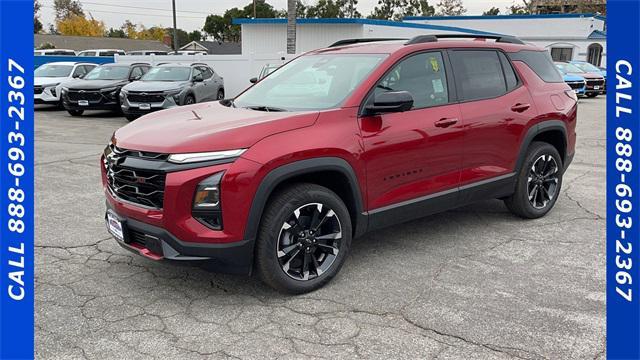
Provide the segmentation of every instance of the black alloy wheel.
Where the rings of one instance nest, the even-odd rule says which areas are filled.
[[[217,99],[218,100],[223,100],[225,96],[224,92],[223,90],[219,90],[217,94],[216,100]]]
[[[195,99],[192,95],[188,95],[185,99],[184,104],[187,105],[195,104],[196,103]]]
[[[553,200],[557,192],[559,167],[553,156],[544,154],[538,157],[530,168],[527,183],[527,191],[529,201],[534,208],[539,209],[544,209],[549,202]]]
[[[278,238],[277,253],[279,263],[283,272],[293,279],[306,281],[318,277],[327,271],[334,263],[340,251],[342,235],[342,227],[338,218],[332,209],[320,203],[310,203],[297,208],[283,224]]]

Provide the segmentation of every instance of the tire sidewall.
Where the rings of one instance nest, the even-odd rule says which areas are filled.
[[[352,229],[348,210],[336,194],[325,188],[318,186],[312,186],[303,192],[295,191],[291,193],[284,192],[279,195],[286,198],[286,203],[282,206],[277,207],[278,202],[271,203],[266,211],[271,213],[267,218],[270,223],[262,222],[258,243],[257,257],[258,257],[259,274],[265,281],[279,290],[291,293],[305,293],[316,289],[322,286],[332,279],[340,270],[350,249]],[[331,267],[323,274],[312,280],[296,280],[287,275],[281,267],[277,257],[277,248],[282,225],[296,209],[310,203],[320,203],[332,209],[338,218],[342,228],[342,238],[339,253]]]

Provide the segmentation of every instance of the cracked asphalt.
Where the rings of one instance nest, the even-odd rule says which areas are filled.
[[[177,265],[151,261],[122,250],[104,229],[104,198],[101,190],[98,157],[115,129],[128,123],[122,117],[98,111],[80,119],[42,105],[36,112],[36,356],[45,359],[272,359],[326,358],[437,359],[605,359],[605,98],[581,99],[579,111],[577,156],[565,176],[561,197],[552,212],[542,219],[526,221],[510,215],[501,201],[487,201],[370,234],[354,241],[350,255],[338,277],[323,289],[301,296],[286,296],[273,291],[254,278],[211,273],[191,265]]]

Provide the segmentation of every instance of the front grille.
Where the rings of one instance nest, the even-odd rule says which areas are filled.
[[[123,200],[149,207],[158,209],[162,209],[163,205],[166,174],[161,172],[145,169],[134,168],[122,165],[128,157],[149,160],[165,160],[169,155],[137,151],[132,151],[118,148],[112,145],[105,151],[105,158],[104,165],[109,189],[113,195]]]
[[[79,90],[72,90],[70,89],[67,93],[69,100],[74,101],[82,100],[95,101],[100,101],[101,99],[101,95],[99,91]]]
[[[44,89],[43,86],[34,86],[34,93],[37,94],[42,94]]]
[[[127,96],[127,98],[130,102],[147,103],[161,103],[165,101],[165,96],[161,92],[157,93],[134,93],[130,92]]]
[[[603,86],[604,84],[604,80],[587,80],[587,86],[591,87],[596,86]]]
[[[585,83],[583,82],[570,82],[566,83],[572,88],[570,89],[579,89],[583,87],[584,87]]]

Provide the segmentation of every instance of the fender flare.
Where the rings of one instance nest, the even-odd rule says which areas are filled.
[[[349,181],[349,185],[355,200],[354,204],[356,212],[357,219],[354,225],[354,232],[355,236],[360,235],[366,231],[367,222],[364,213],[364,208],[362,195],[359,186],[359,182],[354,170],[346,160],[336,157],[321,157],[297,161],[283,165],[272,170],[263,178],[253,198],[246,225],[244,238],[253,240],[257,239],[261,219],[269,197],[278,185],[290,178],[301,175],[322,171],[337,171],[344,175]]]
[[[568,143],[567,131],[566,124],[560,120],[546,120],[530,127],[524,137],[521,146],[516,163],[515,172],[519,173],[526,157],[527,150],[535,136],[545,132],[558,130],[562,132],[565,144],[565,154],[560,154],[563,159],[567,159],[566,154]]]

